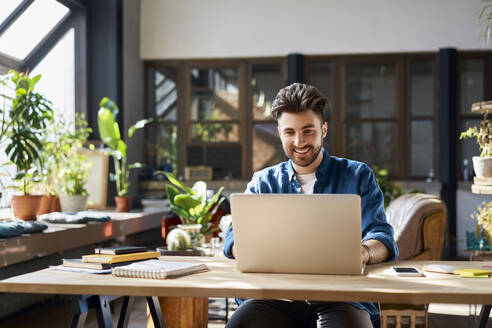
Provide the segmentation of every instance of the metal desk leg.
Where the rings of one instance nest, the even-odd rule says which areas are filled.
[[[110,328],[114,327],[113,326],[112,318],[111,313],[109,306],[110,306],[110,301],[109,296],[95,296],[98,303],[95,307],[96,311],[96,314],[99,327]]]
[[[84,295],[77,295],[72,298],[72,316],[70,326],[72,328],[81,328],[84,326],[87,314],[90,309],[95,309],[98,323],[98,326],[104,328],[113,328],[113,324],[111,314],[109,307],[110,302],[118,297],[110,296]]]
[[[146,297],[147,302],[152,316],[155,328],[165,328],[165,323],[159,301],[157,296],[152,296],[150,297]]]
[[[225,310],[226,308],[225,317],[225,322],[227,325],[228,319],[229,303],[227,296],[225,299]]]
[[[131,308],[133,307],[134,297],[124,296],[123,301],[121,308],[118,324],[117,328],[127,328],[128,326],[129,319],[131,312]]]
[[[90,295],[78,295],[72,297],[71,313],[72,313],[71,317],[70,328],[82,328],[84,327],[87,315],[87,311],[89,310],[89,306],[87,301]]]
[[[482,305],[480,316],[479,328],[485,328],[489,317],[492,305]]]

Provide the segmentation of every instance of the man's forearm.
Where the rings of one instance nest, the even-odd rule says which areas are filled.
[[[362,247],[362,258],[364,263],[368,264],[372,264],[379,263],[384,261],[388,258],[390,254],[388,248],[383,243],[378,240],[374,239],[370,239],[362,243],[370,249],[368,250],[364,247]]]

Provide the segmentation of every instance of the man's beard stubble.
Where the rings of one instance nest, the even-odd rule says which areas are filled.
[[[315,161],[319,154],[323,146],[322,145],[313,150],[313,156],[307,161],[299,162],[296,160],[294,155],[291,156],[292,152],[293,154],[294,152],[293,148],[288,151],[287,152],[284,148],[284,152],[287,157],[292,160],[292,162],[301,167],[306,167],[310,165]],[[311,149],[313,149],[313,146],[310,146]]]

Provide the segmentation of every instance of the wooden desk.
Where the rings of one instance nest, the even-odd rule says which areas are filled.
[[[489,279],[466,279],[453,275],[431,274],[427,277],[392,277],[381,273],[394,264],[420,267],[433,262],[429,261],[400,261],[367,266],[365,275],[357,276],[281,274],[241,273],[236,271],[234,261],[223,258],[189,257],[173,257],[161,257],[162,260],[200,262],[205,263],[211,268],[209,272],[195,274],[174,279],[161,280],[122,278],[105,275],[99,275],[65,272],[46,269],[13,277],[0,281],[0,292],[64,294],[122,295],[133,296],[184,296],[207,297],[232,297],[269,299],[284,298],[302,300],[384,302],[414,304],[437,303],[492,304],[492,285]],[[459,268],[472,267],[480,268],[484,264],[492,264],[492,262],[465,262],[443,262]]]
[[[358,276],[320,275],[242,273],[236,272],[234,261],[222,258],[188,257],[172,257],[161,257],[162,260],[200,262],[205,263],[211,268],[209,272],[195,274],[175,279],[161,280],[121,278],[105,275],[95,275],[56,271],[47,269],[25,274],[0,281],[0,292],[30,293],[114,295],[141,296],[239,297],[244,298],[276,299],[283,298],[301,300],[336,301],[353,301],[416,304],[439,303],[492,304],[492,285],[489,279],[468,279],[446,274],[430,274],[426,277],[394,277],[381,273],[394,264],[420,267],[433,262],[429,261],[401,261],[368,266],[364,275]],[[492,262],[468,262],[440,262],[460,268],[479,268],[484,264],[492,264]]]

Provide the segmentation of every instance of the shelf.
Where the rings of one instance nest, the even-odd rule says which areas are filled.
[[[474,180],[474,184],[471,185],[471,189],[472,193],[479,194],[492,194],[492,178],[490,177],[476,177],[475,175]]]
[[[485,114],[491,112],[492,114],[492,101],[486,101],[482,102],[479,102],[473,103],[471,109],[472,113],[478,113]]]

